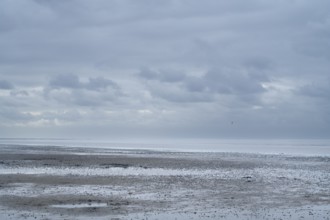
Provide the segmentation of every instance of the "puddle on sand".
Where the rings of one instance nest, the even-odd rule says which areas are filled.
[[[50,207],[57,208],[73,209],[76,208],[95,208],[106,207],[108,206],[107,203],[102,203],[93,202],[89,203],[85,203],[71,204],[55,204],[50,206]]]

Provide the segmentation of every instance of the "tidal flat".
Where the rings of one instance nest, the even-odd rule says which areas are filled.
[[[113,149],[48,146],[0,145],[0,219],[149,219],[306,219],[330,219],[330,156],[299,156],[280,154],[260,154],[209,152],[187,152],[128,149]]]

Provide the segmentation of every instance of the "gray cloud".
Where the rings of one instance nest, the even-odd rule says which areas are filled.
[[[76,136],[93,136],[113,134],[119,136],[141,135],[147,137],[153,136],[220,137],[330,137],[324,131],[330,130],[329,97],[329,26],[330,22],[329,12],[330,4],[328,0],[306,1],[257,1],[214,1],[180,0],[175,1],[127,0],[118,1],[98,0],[94,1],[84,0],[5,0],[0,2],[0,130],[9,136],[19,136],[27,134],[31,136],[64,136],[74,129]],[[235,121],[235,127],[229,125],[231,120]]]

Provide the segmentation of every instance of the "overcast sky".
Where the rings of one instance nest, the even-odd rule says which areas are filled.
[[[67,137],[116,138],[330,138],[330,0],[237,0],[233,1],[217,0],[56,0],[0,0],[0,137]]]

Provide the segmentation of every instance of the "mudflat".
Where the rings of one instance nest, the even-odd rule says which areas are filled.
[[[76,148],[52,146],[44,146],[2,145],[0,153],[0,219],[165,219],[330,219],[330,157],[318,157],[232,153],[182,152],[89,148]]]

